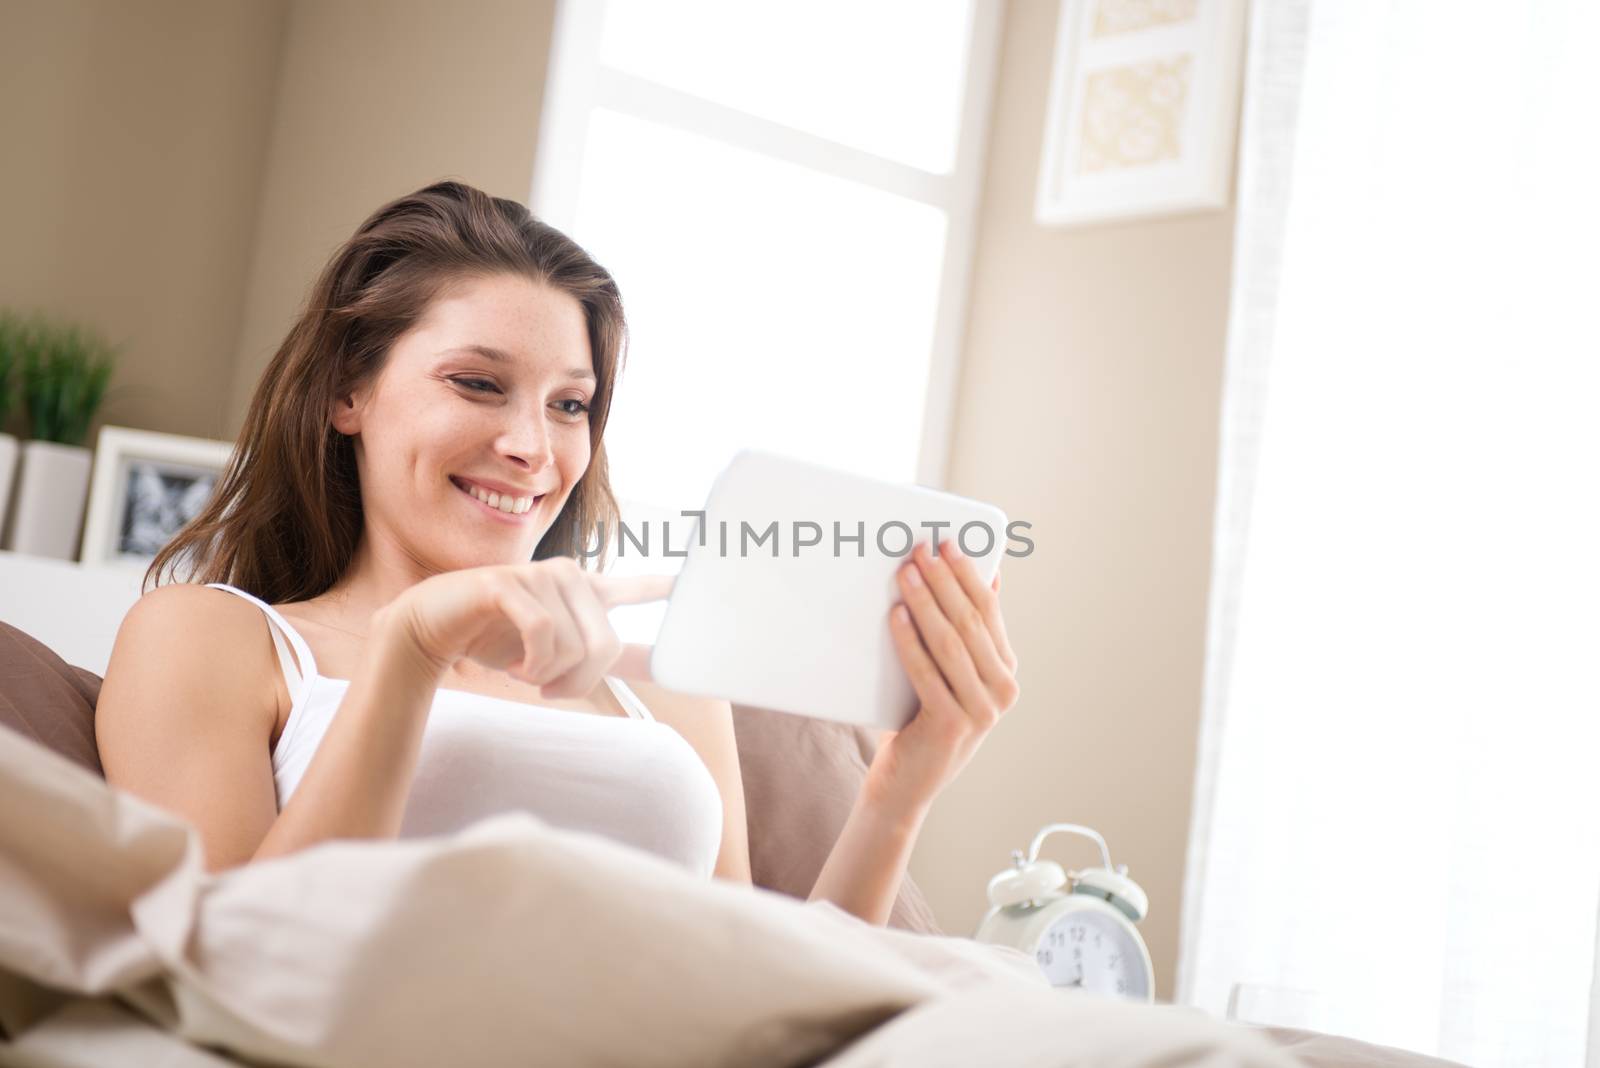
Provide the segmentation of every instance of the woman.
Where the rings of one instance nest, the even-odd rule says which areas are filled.
[[[664,596],[663,580],[619,579],[585,570],[577,561],[602,525],[617,529],[603,436],[626,333],[617,286],[577,245],[512,202],[448,181],[381,207],[335,255],[255,391],[236,453],[207,508],[158,555],[145,579],[155,583],[122,622],[97,708],[96,738],[108,781],[183,816],[198,828],[210,871],[292,852],[326,840],[445,833],[497,811],[521,807],[555,825],[605,834],[722,879],[751,882],[743,798],[729,704],[670,693],[649,684],[644,649],[623,649],[604,616],[608,606]],[[885,923],[926,809],[1018,695],[995,585],[984,586],[966,559],[921,545],[899,573],[904,602],[887,623],[922,706],[904,730],[885,734],[858,800],[812,892],[873,923]],[[182,568],[196,581],[160,584]],[[640,680],[632,691],[612,670]]]

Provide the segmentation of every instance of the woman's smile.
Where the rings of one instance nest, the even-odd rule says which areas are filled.
[[[544,498],[544,494],[528,495],[517,495],[509,492],[501,493],[457,476],[450,476],[450,481],[462,494],[470,499],[479,511],[503,522],[520,525],[537,508]]]

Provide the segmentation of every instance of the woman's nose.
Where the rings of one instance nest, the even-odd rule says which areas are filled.
[[[536,472],[549,465],[553,457],[548,429],[539,418],[520,418],[505,430],[500,439],[500,451],[509,459]]]

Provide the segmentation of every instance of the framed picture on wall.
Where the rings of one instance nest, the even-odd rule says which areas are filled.
[[[1061,0],[1035,211],[1036,222],[1049,225],[1072,225],[1227,207],[1232,179],[1247,0]]]
[[[205,506],[232,451],[233,443],[107,425],[99,430],[80,563],[146,567],[167,541]]]

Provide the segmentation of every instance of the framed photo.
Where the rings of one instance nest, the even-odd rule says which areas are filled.
[[[99,432],[80,559],[81,564],[146,566],[167,541],[205,506],[234,447],[232,443],[106,425]]]
[[[1227,207],[1232,179],[1247,0],[1062,0],[1060,11],[1035,210],[1036,222],[1069,225]]]

